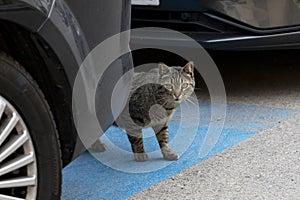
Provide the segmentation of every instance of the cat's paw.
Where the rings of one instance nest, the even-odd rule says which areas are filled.
[[[134,153],[134,157],[137,162],[143,162],[148,160],[148,155],[145,153]]]
[[[93,144],[91,148],[94,152],[104,152],[106,149],[106,145],[100,141],[99,140]]]
[[[179,157],[177,153],[173,151],[170,147],[166,146],[168,147],[164,147],[161,149],[164,159],[171,161],[178,160]]]

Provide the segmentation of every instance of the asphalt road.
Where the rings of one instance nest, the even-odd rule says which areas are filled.
[[[227,117],[224,129],[224,136],[219,138],[221,142],[216,145],[216,149],[206,159],[197,159],[193,153],[202,139],[196,138],[190,149],[180,159],[164,169],[149,173],[133,174],[121,172],[100,163],[87,153],[81,156],[64,170],[63,193],[63,200],[74,199],[190,199],[288,199],[294,200],[300,199],[300,77],[300,66],[291,62],[278,66],[269,65],[257,66],[239,66],[223,68],[222,73],[226,88],[228,105]],[[205,124],[208,105],[204,102],[209,101],[209,96],[203,87],[197,93],[204,116],[201,123]],[[115,140],[113,134],[118,131],[113,129],[108,134],[112,141],[122,143],[119,137]],[[117,153],[112,151],[101,155],[116,158]],[[144,166],[150,166],[155,160],[150,159]],[[199,129],[199,133],[202,133],[206,125]],[[133,167],[138,167],[142,166],[131,162]],[[176,123],[171,127],[176,128]]]

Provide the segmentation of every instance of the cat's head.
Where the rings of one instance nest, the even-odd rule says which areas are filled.
[[[162,63],[158,64],[158,70],[160,78],[159,79],[159,84],[161,84],[166,90],[171,100],[175,102],[180,102],[188,98],[193,92],[195,87],[194,72],[194,64],[191,60],[183,67],[170,67]]]

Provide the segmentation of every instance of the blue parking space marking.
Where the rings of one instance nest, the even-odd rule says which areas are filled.
[[[209,154],[203,158],[199,158],[198,153],[205,136],[210,119],[210,106],[209,102],[200,101],[200,126],[197,128],[195,137],[191,139],[191,144],[186,151],[183,152],[178,161],[172,162],[164,161],[159,154],[150,155],[150,160],[144,163],[138,163],[133,160],[133,156],[115,155],[119,152],[113,150],[116,148],[108,146],[108,151],[103,153],[102,156],[108,159],[120,159],[120,162],[127,162],[128,166],[136,169],[148,167],[150,169],[158,163],[156,162],[166,163],[166,167],[158,170],[145,173],[127,173],[110,168],[100,162],[87,152],[82,155],[63,170],[63,190],[62,199],[67,200],[76,199],[81,200],[92,199],[90,200],[109,199],[125,199],[170,177],[212,156],[233,146],[265,129],[267,129],[289,118],[296,111],[288,109],[273,108],[267,107],[232,104],[228,104],[227,111],[227,115],[224,128],[219,138],[218,142]],[[129,143],[126,135],[116,128],[112,126],[105,135],[107,139],[120,148],[131,152]],[[151,133],[146,131],[147,138],[145,140],[145,145],[147,152],[159,149],[154,137],[150,137]],[[170,141],[175,137],[174,133],[179,127],[180,117],[177,112],[169,126],[170,136]],[[182,124],[181,128],[187,135],[194,130],[193,119],[199,119],[191,114],[189,122]]]

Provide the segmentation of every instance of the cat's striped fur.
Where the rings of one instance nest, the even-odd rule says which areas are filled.
[[[193,93],[195,85],[194,76],[194,66],[193,62],[189,62],[183,67],[169,67],[164,64],[158,64],[158,67],[148,72],[136,73],[133,81],[129,100],[124,110],[116,121],[117,126],[123,129],[125,129],[132,147],[132,150],[136,161],[146,161],[148,157],[144,149],[142,134],[142,128],[152,127],[156,135],[157,140],[161,149],[163,156],[166,160],[178,160],[178,155],[169,147],[168,140],[168,122],[180,102],[186,99]],[[106,150],[104,145],[100,140],[91,147],[95,150]]]

